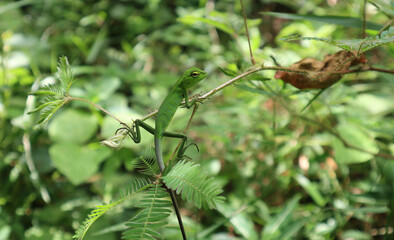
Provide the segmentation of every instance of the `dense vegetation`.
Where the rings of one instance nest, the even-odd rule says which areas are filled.
[[[0,239],[71,239],[95,206],[116,201],[136,187],[135,181],[141,177],[140,156],[146,156],[153,145],[153,136],[143,131],[142,141],[139,145],[126,138],[116,150],[99,143],[111,138],[122,125],[93,104],[100,106],[130,126],[133,119],[142,118],[157,109],[168,91],[185,69],[195,66],[208,71],[208,76],[191,94],[206,93],[249,70],[255,72],[214,93],[201,104],[192,119],[187,133],[189,141],[198,144],[199,153],[191,146],[185,154],[200,165],[206,179],[211,179],[223,189],[224,202],[218,203],[214,209],[199,209],[182,196],[178,198],[188,239],[394,239],[394,221],[394,108],[393,59],[394,53],[393,2],[381,0],[366,1],[348,0],[243,1],[255,66],[251,61],[241,4],[238,0],[163,1],[127,0],[123,1],[43,0],[4,1],[0,6]],[[323,90],[299,89],[276,78],[298,77],[284,70],[301,59],[312,58],[326,61],[309,60],[314,64],[327,63],[342,49],[357,52],[356,61],[343,68],[331,70],[347,73]],[[84,239],[120,239],[127,223],[139,211],[138,204],[152,194],[152,187],[146,195],[127,198],[92,224]],[[26,114],[47,100],[30,94],[50,84],[60,85],[73,76],[74,81],[59,91],[65,96],[73,96],[58,108],[47,111],[48,122],[38,113]],[[192,110],[179,109],[170,126],[171,131],[183,132],[187,127]],[[167,226],[158,229],[165,239],[181,239],[176,217],[172,213]],[[177,144],[176,140],[164,141],[165,158],[169,159]],[[300,74],[312,82],[322,76],[313,74],[304,68]],[[150,183],[141,181],[136,185],[143,186]]]

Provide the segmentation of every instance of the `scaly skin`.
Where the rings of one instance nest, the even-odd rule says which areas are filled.
[[[178,157],[182,157],[184,150],[184,145],[187,138],[185,134],[166,132],[166,130],[183,99],[185,99],[185,105],[187,108],[191,108],[197,100],[195,99],[189,102],[187,90],[205,78],[207,74],[203,71],[195,67],[185,70],[183,74],[170,91],[169,93],[160,106],[156,117],[155,128],[153,128],[141,120],[135,120],[133,129],[130,133],[132,138],[135,143],[139,143],[141,139],[140,130],[140,126],[152,134],[154,134],[154,141],[156,158],[161,172],[163,172],[165,167],[164,164],[161,145],[163,137],[181,138],[182,140],[178,153]]]

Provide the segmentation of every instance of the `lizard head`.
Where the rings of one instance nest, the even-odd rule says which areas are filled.
[[[195,67],[194,67],[185,71],[183,75],[182,76],[182,84],[186,89],[191,87],[199,82],[204,79],[207,75],[207,73],[200,69]]]

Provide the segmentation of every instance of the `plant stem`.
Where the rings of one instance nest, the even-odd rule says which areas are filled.
[[[79,98],[68,96],[66,97],[65,97],[67,101],[75,100],[82,101],[94,106],[95,107],[99,109],[110,116],[121,124],[123,125],[127,125],[125,123],[109,112],[105,109],[98,105],[90,101],[85,99]]]
[[[305,70],[297,70],[289,68],[281,67],[274,67],[276,66],[269,67],[259,66],[239,75],[206,93],[198,98],[198,100],[203,101],[207,99],[214,94],[220,91],[245,77],[257,72],[267,70],[283,71],[292,72],[303,74],[313,73],[316,74],[349,74],[368,71],[374,71],[387,73],[394,74],[394,70],[382,69],[369,66],[362,68],[353,70],[343,71],[326,72],[322,71],[320,72]],[[158,110],[155,110],[142,118],[141,120],[144,121],[156,115]],[[193,100],[190,97],[189,100]],[[184,104],[184,100],[183,102],[180,104]]]
[[[248,42],[249,49],[251,61],[253,65],[256,65],[256,63],[254,59],[251,47],[250,38],[248,28],[246,16],[244,7],[243,0],[240,0],[241,5],[242,9],[242,13],[244,21],[245,28]]]
[[[187,238],[183,223],[180,212],[179,207],[177,202],[176,197],[173,191],[173,190],[170,189],[166,187],[166,188],[170,195],[173,205],[178,221],[180,228],[182,234],[183,240],[187,240]]]
[[[184,240],[186,240],[186,234],[184,228],[183,223],[180,212],[177,202],[175,194],[172,189],[167,188],[167,190],[169,193],[170,194],[177,217],[181,232]],[[194,115],[198,108],[198,106],[199,105],[195,104],[192,114],[184,131],[185,135],[186,134],[191,124],[192,118],[193,120]],[[171,156],[169,161],[171,162],[173,159],[180,146],[182,140],[181,139],[178,143],[178,144]]]
[[[362,26],[363,34],[362,38],[366,38],[366,10],[367,0],[364,0],[363,13],[363,24]]]

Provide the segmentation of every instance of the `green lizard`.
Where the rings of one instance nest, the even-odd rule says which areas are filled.
[[[161,172],[163,172],[165,168],[162,152],[162,137],[178,138],[182,139],[177,156],[182,158],[184,151],[184,147],[187,137],[185,134],[169,132],[165,132],[183,99],[185,99],[185,107],[190,108],[196,103],[197,99],[189,101],[188,96],[188,89],[195,85],[206,77],[207,73],[195,67],[193,67],[185,71],[180,78],[172,88],[169,93],[160,106],[156,115],[155,128],[152,127],[143,121],[138,119],[134,121],[133,129],[130,132],[132,140],[136,143],[141,142],[140,126],[150,133],[154,135],[154,142],[156,159]]]

